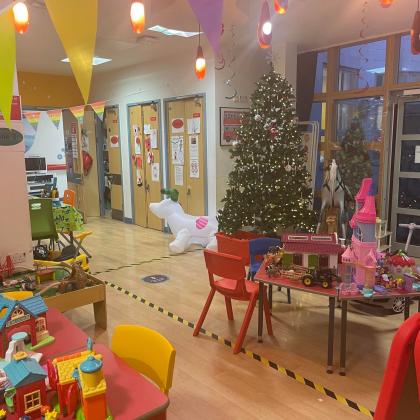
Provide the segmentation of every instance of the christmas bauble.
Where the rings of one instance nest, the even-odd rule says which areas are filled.
[[[259,120],[260,122],[262,118],[261,115],[257,114],[256,114],[254,118],[256,122],[257,121],[258,122]]]
[[[285,168],[286,172],[290,172],[292,170],[292,166],[289,164],[287,164]]]

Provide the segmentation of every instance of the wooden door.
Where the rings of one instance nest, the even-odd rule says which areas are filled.
[[[166,103],[167,128],[169,173],[169,187],[179,190],[179,201],[185,212],[192,215],[204,215],[206,211],[205,200],[205,159],[206,157],[204,139],[204,118],[205,114],[203,97],[192,97],[184,99],[171,101]]]
[[[105,124],[107,133],[106,146],[107,148],[106,152],[108,156],[108,173],[105,173],[111,183],[111,207],[112,211],[111,214],[113,219],[123,220],[123,204],[122,199],[123,195],[122,186],[121,163],[121,147],[119,133],[119,116],[117,107],[110,107],[105,109]]]
[[[156,104],[146,104],[129,106],[130,138],[132,184],[134,203],[134,207],[133,211],[135,224],[145,227],[162,230],[162,221],[149,211],[149,204],[152,202],[159,202],[161,199],[161,154],[160,150],[161,146],[158,109]]]

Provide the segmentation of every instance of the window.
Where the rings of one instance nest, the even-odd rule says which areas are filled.
[[[317,53],[317,57],[316,70],[315,80],[314,93],[326,93],[327,71],[328,55],[326,51],[322,51]]]
[[[21,308],[17,308],[12,312],[11,317],[11,319],[14,319],[22,317],[26,314],[24,312]]]
[[[420,55],[413,55],[411,51],[411,39],[410,35],[402,35],[400,38],[400,51],[399,64],[398,79],[398,83],[404,83],[415,82],[420,81]]]
[[[294,254],[293,257],[293,264],[298,265],[302,265],[303,261],[303,259],[302,254]]]
[[[24,398],[25,410],[25,414],[29,413],[38,409],[41,407],[41,398],[40,391],[36,391],[25,395]]]
[[[46,322],[45,318],[40,317],[42,318],[36,318],[36,332],[44,332],[46,329]]]
[[[289,235],[287,239],[289,241],[307,241],[309,238],[309,236],[307,235]]]
[[[420,134],[420,102],[409,102],[404,104],[404,113],[403,130],[403,134],[406,135]]]
[[[319,258],[319,267],[322,268],[329,268],[329,255],[320,255]]]
[[[368,88],[382,86],[384,81],[386,57],[386,40],[377,41],[340,48],[339,55],[339,63],[338,86],[340,91]]]

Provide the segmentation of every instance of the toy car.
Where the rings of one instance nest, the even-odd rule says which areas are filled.
[[[303,284],[308,287],[312,286],[316,284],[320,284],[325,289],[332,287],[332,283],[339,280],[338,276],[333,270],[328,268],[317,269],[309,269],[307,273],[303,275],[301,279]]]

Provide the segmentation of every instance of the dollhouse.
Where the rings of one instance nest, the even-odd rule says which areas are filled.
[[[9,299],[0,294],[0,356],[4,357],[11,337],[14,333],[19,331],[26,332],[30,338],[32,347],[39,345],[44,340],[50,337],[48,333],[46,313],[48,309],[43,299],[39,296],[34,296],[20,301]]]

